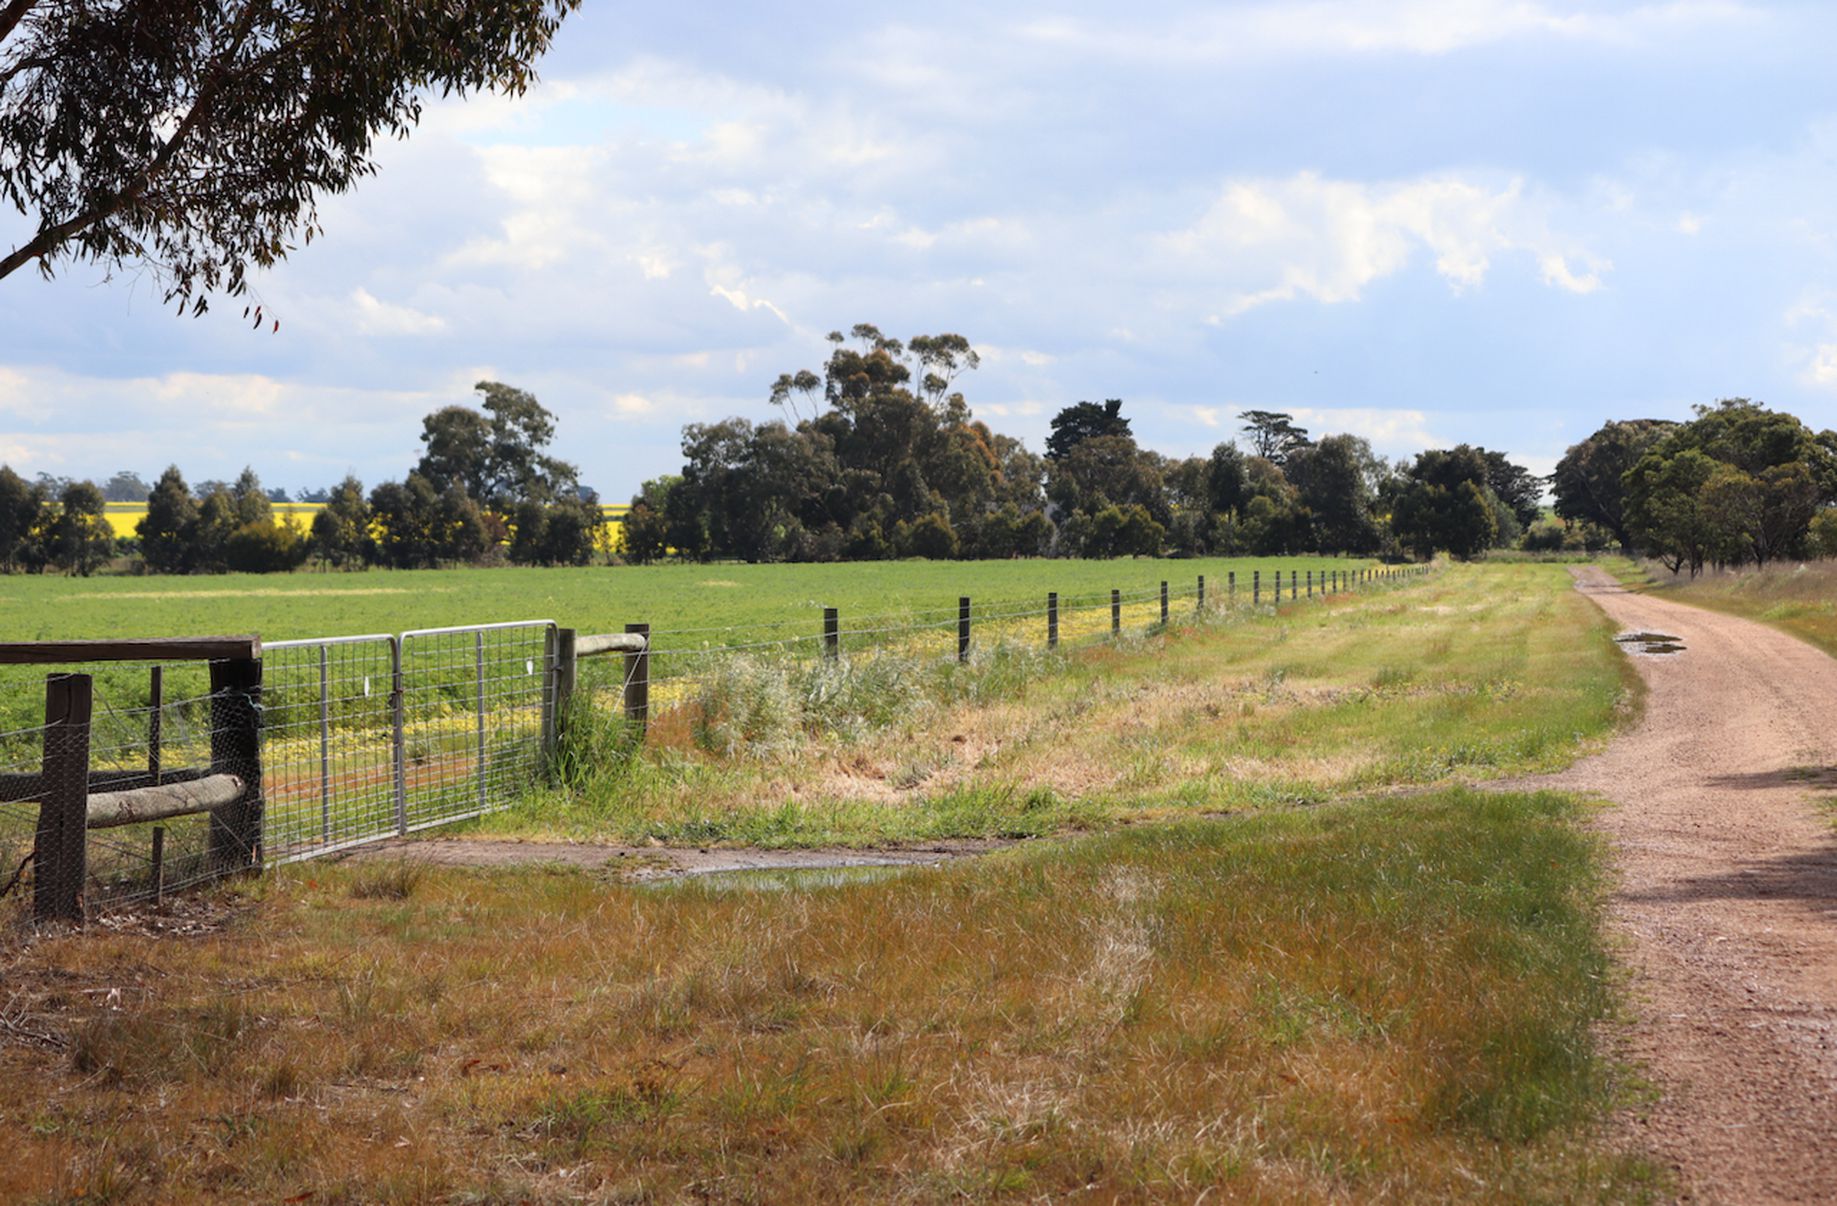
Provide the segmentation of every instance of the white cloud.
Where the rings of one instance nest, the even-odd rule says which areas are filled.
[[[613,408],[619,415],[635,415],[648,413],[654,409],[654,402],[640,394],[627,392],[615,395],[612,401]]]
[[[1220,412],[1217,407],[1193,405],[1188,408],[1193,417],[1202,425],[1209,428],[1216,428],[1221,425]]]
[[[1820,345],[1813,350],[1804,373],[1804,378],[1808,383],[1825,387],[1837,386],[1837,343],[1826,343]]]
[[[1316,436],[1344,433],[1363,437],[1381,454],[1396,455],[1451,443],[1431,430],[1427,414],[1423,410],[1352,407],[1318,408],[1301,406],[1280,408],[1291,414],[1295,421]]]
[[[1597,289],[1609,263],[1549,233],[1543,204],[1527,197],[1521,180],[1490,185],[1450,174],[1392,183],[1329,180],[1307,171],[1290,178],[1229,181],[1196,223],[1162,238],[1163,251],[1174,261],[1215,279],[1223,298],[1215,322],[1272,302],[1308,298],[1327,304],[1357,301],[1365,287],[1404,268],[1419,247],[1432,254],[1436,271],[1458,292],[1481,285],[1498,254],[1521,251],[1537,256],[1545,282],[1578,293]],[[1569,269],[1569,255],[1590,265],[1584,274]]]
[[[357,309],[357,326],[362,333],[373,335],[427,335],[446,330],[446,321],[439,316],[426,314],[409,307],[382,302],[361,286],[352,291],[350,298]]]

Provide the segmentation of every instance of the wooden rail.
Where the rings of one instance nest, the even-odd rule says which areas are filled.
[[[261,656],[260,637],[254,635],[189,638],[161,638],[82,641],[0,642],[0,665],[61,665],[91,662],[255,660]]]

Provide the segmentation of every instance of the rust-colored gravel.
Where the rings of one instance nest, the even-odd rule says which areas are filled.
[[[1611,901],[1611,921],[1633,970],[1635,1015],[1625,1039],[1661,1094],[1656,1104],[1637,1107],[1622,1121],[1630,1137],[1674,1168],[1681,1200],[1735,1203],[1837,1200],[1837,832],[1819,802],[1837,794],[1837,660],[1766,625],[1623,590],[1601,569],[1578,570],[1577,583],[1623,630],[1678,636],[1685,650],[1664,656],[1632,655],[1650,691],[1644,718],[1602,752],[1559,774],[1520,784],[1597,792],[1614,802],[1598,819],[1614,846],[1620,881]]]

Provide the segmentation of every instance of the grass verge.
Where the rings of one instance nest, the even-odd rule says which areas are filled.
[[[1034,1200],[1086,1193],[1103,1200],[1366,1200],[1630,1200],[1651,1192],[1651,1169],[1602,1147],[1589,1129],[1616,1091],[1589,1033],[1612,1004],[1597,907],[1603,856],[1566,797],[1448,791],[1291,813],[1172,824],[1007,851],[978,862],[802,891],[723,890],[711,883],[642,890],[582,872],[421,870],[400,895],[363,891],[360,868],[296,867],[269,880],[260,906],[214,932],[178,941],[125,932],[46,940],[6,969],[17,1018],[56,1017],[67,1047],[0,1047],[0,1105],[14,1148],[0,1168],[0,1197],[9,1200],[618,1201]]]
[[[576,761],[566,790],[539,794],[480,825],[485,831],[580,839],[776,845],[863,844],[959,837],[1029,836],[1126,822],[1314,804],[1362,793],[1416,789],[1560,767],[1610,730],[1634,697],[1629,668],[1612,643],[1613,626],[1574,590],[1563,565],[1452,566],[1404,587],[1227,614],[1222,619],[1062,655],[1005,643],[979,650],[969,667],[890,654],[834,667],[757,662],[731,665],[654,723],[649,745],[634,755],[615,718],[581,729],[599,751]]]
[[[1663,597],[1770,624],[1837,656],[1837,560],[1802,563],[1781,563],[1758,570],[1750,569],[1722,572],[1709,571],[1695,580],[1681,579],[1672,584],[1659,579]]]

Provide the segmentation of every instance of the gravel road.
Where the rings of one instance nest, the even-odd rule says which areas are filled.
[[[1837,795],[1837,661],[1801,641],[1763,625],[1624,590],[1601,569],[1577,570],[1577,584],[1623,631],[1679,637],[1681,653],[1631,654],[1650,691],[1639,725],[1563,773],[1516,784],[1600,793],[1615,803],[1597,822],[1613,843],[1619,875],[1609,914],[1633,971],[1634,1016],[1625,1040],[1660,1092],[1659,1101],[1627,1112],[1628,1137],[1672,1166],[1683,1202],[1751,1203],[1837,1200],[1837,832],[1820,802]]]

